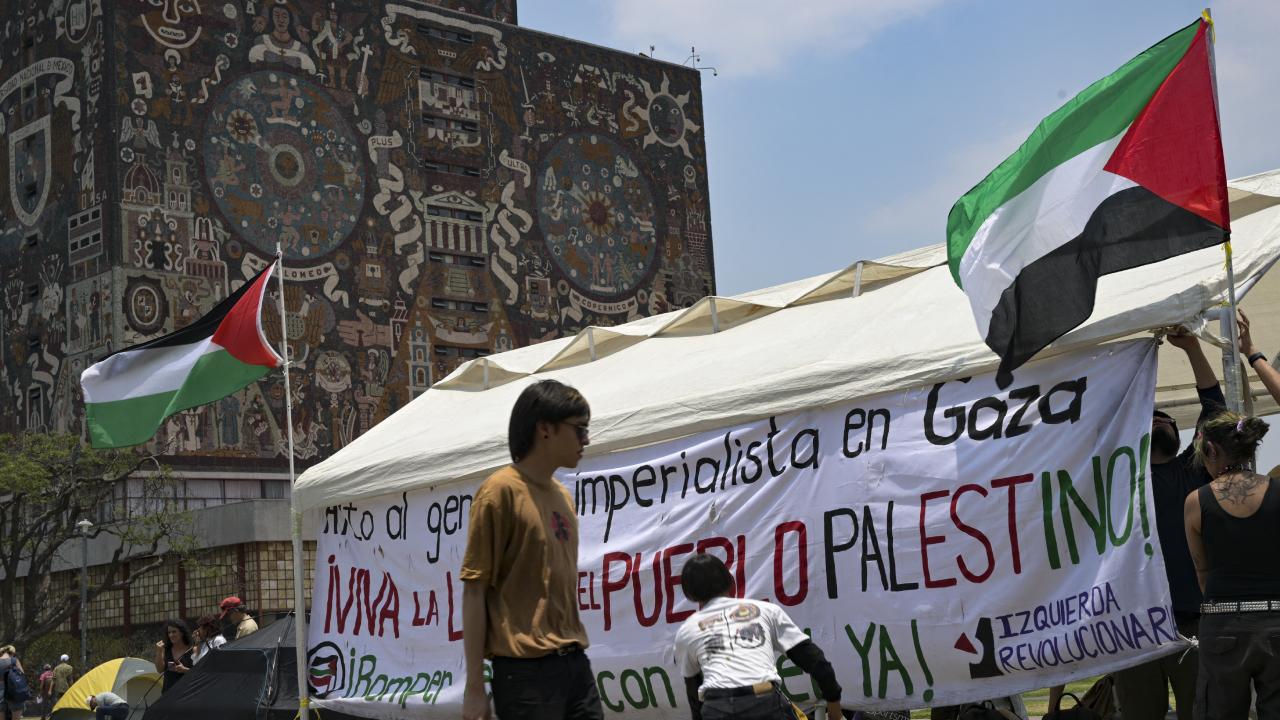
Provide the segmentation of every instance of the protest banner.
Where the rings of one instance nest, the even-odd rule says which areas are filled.
[[[991,698],[1113,670],[1178,649],[1149,484],[1149,441],[1156,363],[1155,342],[1133,340],[1022,367],[1008,391],[997,391],[993,376],[962,379],[769,418],[583,461],[558,475],[574,497],[579,521],[579,608],[591,640],[589,654],[607,712],[655,718],[688,717],[682,679],[674,663],[672,643],[676,628],[694,609],[679,589],[680,567],[697,551],[725,558],[740,593],[778,603],[825,649],[842,682],[846,707],[893,709]],[[460,569],[475,481],[325,508],[317,552],[309,645],[309,670],[316,704],[370,717],[457,717],[464,683]],[[780,666],[786,692],[801,704],[816,697],[811,681],[783,657]],[[735,642],[760,641],[746,624]]]

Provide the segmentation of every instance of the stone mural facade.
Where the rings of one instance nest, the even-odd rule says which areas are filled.
[[[0,404],[0,430],[79,430],[82,414],[78,374],[106,353],[187,326],[271,260],[279,245],[284,259],[284,334],[293,360],[295,443],[299,460],[314,462],[341,448],[471,358],[689,305],[714,289],[699,75],[691,69],[519,28],[512,0],[13,0],[0,43],[0,120],[8,172],[0,174]],[[169,418],[149,450],[207,468],[258,468],[284,461],[284,380],[272,376],[222,401]],[[263,325],[273,341],[280,341],[279,293],[273,286]]]

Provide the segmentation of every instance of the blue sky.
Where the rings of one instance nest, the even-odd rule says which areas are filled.
[[[620,49],[646,52],[652,44],[659,58],[681,63],[696,45],[704,64],[718,67],[719,76],[703,73],[703,100],[718,294],[734,294],[838,269],[851,263],[942,241],[949,206],[1019,145],[1036,123],[1068,98],[1155,42],[1195,19],[1205,3],[1180,0],[1113,2],[998,2],[914,0],[519,0],[520,25]],[[1220,102],[1228,173],[1232,178],[1280,167],[1280,145],[1271,129],[1280,113],[1280,44],[1269,38],[1280,25],[1280,3],[1269,0],[1213,3]]]

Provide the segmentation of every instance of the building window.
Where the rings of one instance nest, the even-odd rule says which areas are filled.
[[[433,309],[452,309],[452,303],[446,300],[438,298],[432,298],[431,305]]]
[[[444,84],[471,89],[475,88],[476,82],[473,78],[454,75],[424,68],[420,68],[420,78],[430,82]]]
[[[425,23],[419,23],[417,27],[419,34],[430,38],[465,44],[474,44],[474,36],[472,33],[441,28]]]
[[[29,250],[33,250],[38,247],[40,239],[39,232],[32,232],[27,235],[24,242],[24,247]]]
[[[480,212],[451,208],[435,205],[427,205],[427,215],[434,217],[449,218],[478,223],[483,221],[483,216]]]
[[[481,172],[480,168],[471,166],[459,165],[440,161],[428,160],[422,160],[422,167],[429,172],[445,173],[469,177],[481,177]]]
[[[40,284],[29,284],[27,287],[27,296],[29,300],[34,300],[38,298],[40,294]]]
[[[422,121],[425,126],[438,129],[451,130],[472,133],[477,133],[479,129],[478,123],[474,121],[463,120],[436,115],[428,113],[422,113]]]
[[[474,267],[486,267],[487,263],[486,259],[483,257],[469,257],[469,264]]]

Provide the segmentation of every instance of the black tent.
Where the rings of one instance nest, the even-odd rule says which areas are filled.
[[[227,644],[200,661],[169,691],[147,709],[143,720],[291,720],[298,714],[298,702],[295,623],[292,613],[250,635]],[[326,710],[322,713],[324,720],[360,720],[351,716]]]

